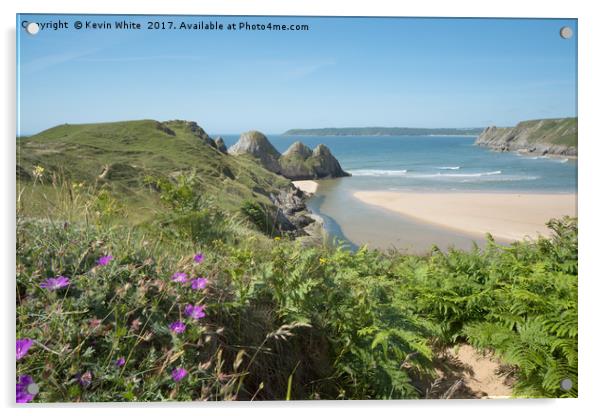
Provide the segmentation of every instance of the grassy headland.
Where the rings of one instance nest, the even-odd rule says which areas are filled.
[[[475,144],[489,147],[501,151],[518,151],[522,153],[528,153],[549,155],[577,156],[578,138],[578,121],[576,117],[568,118],[531,120],[519,122],[515,127],[504,127],[500,128],[493,126],[487,127],[476,140]]]
[[[115,197],[128,212],[128,221],[136,223],[152,218],[155,210],[164,210],[159,203],[159,194],[148,190],[157,187],[158,182],[168,182],[182,174],[195,171],[195,185],[203,194],[214,198],[217,205],[227,211],[237,211],[243,200],[255,200],[264,204],[270,204],[267,195],[290,184],[289,180],[264,170],[248,157],[230,157],[220,152],[206,142],[207,135],[194,124],[183,121],[158,122],[151,120],[75,125],[61,125],[24,139],[18,139],[17,156],[17,178],[30,203],[24,209],[44,213],[46,202],[38,200],[43,194],[39,187],[46,187],[47,195],[53,193],[50,184],[52,174],[59,174],[72,180],[103,189]],[[35,191],[27,185],[32,182],[32,169],[39,164],[45,168],[44,181],[38,181],[38,187]]]

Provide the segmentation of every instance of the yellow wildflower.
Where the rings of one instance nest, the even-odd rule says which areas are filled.
[[[35,166],[33,170],[33,174],[36,178],[40,178],[43,174],[45,170],[42,166],[38,165],[36,166]]]

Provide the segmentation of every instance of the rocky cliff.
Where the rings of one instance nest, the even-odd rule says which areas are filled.
[[[171,135],[175,135],[172,129],[182,129],[195,136],[203,142],[208,145],[214,148],[217,147],[215,142],[197,123],[193,121],[179,120],[172,120],[157,124],[159,125],[156,127],[161,130],[161,126],[170,131],[162,130]]]
[[[306,195],[296,187],[292,186],[291,188],[285,190],[281,190],[277,193],[270,194],[270,201],[278,208],[275,218],[275,222],[281,230],[291,232],[296,236],[303,236],[308,235],[308,230],[304,229],[315,222],[307,208],[305,203]]]
[[[221,136],[218,136],[215,140],[216,148],[222,153],[227,154],[227,148],[223,139]]]
[[[501,128],[493,126],[485,128],[474,144],[486,146],[498,151],[514,151],[539,155],[577,156],[577,118],[562,118],[560,119],[550,119],[534,120],[521,122],[514,127],[507,127]]]
[[[257,159],[263,167],[272,172],[280,174],[281,170],[280,165],[278,161],[280,154],[269,141],[265,135],[257,131],[250,131],[242,134],[236,144],[228,149],[228,153],[235,155],[240,155],[247,154]]]
[[[330,178],[350,176],[350,174],[343,171],[337,159],[333,156],[328,147],[320,143],[313,151],[312,156],[308,158],[306,162],[308,162],[312,168],[315,178]]]
[[[258,160],[266,169],[292,180],[318,179],[351,176],[342,169],[338,161],[324,144],[318,145],[313,151],[307,146],[300,142],[294,142],[281,156],[264,134],[254,131],[242,134],[238,142],[227,151],[235,155],[248,154]]]
[[[312,178],[313,172],[311,166],[305,162],[312,154],[312,150],[304,144],[300,142],[296,142],[289,147],[279,159],[279,162],[281,167],[282,175],[292,179],[305,179]]]

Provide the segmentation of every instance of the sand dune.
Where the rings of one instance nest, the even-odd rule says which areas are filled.
[[[365,203],[383,208],[422,221],[481,236],[488,232],[498,239],[511,240],[518,240],[525,237],[550,236],[550,230],[544,225],[548,220],[566,215],[577,216],[577,194],[481,193],[460,192],[456,193],[435,193],[360,191],[352,195]]]

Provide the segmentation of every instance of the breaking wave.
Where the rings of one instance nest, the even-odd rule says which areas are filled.
[[[468,173],[448,173],[440,172],[432,173],[408,172],[408,170],[359,169],[349,171],[354,177],[374,177],[389,178],[396,177],[410,179],[439,180],[444,181],[460,182],[464,183],[481,181],[496,182],[520,181],[527,180],[535,180],[540,178],[539,176],[527,175],[521,175],[503,174],[502,170]]]
[[[446,173],[424,174],[417,174],[411,175],[411,177],[422,178],[462,178],[479,177],[497,175],[503,174],[501,170],[496,171],[483,172],[473,173]]]
[[[357,170],[349,170],[348,172],[355,176],[377,176],[375,177],[384,176],[404,176],[407,174],[407,170],[389,170],[367,169],[361,169]]]
[[[570,160],[568,158],[564,158],[550,157],[545,155],[537,156],[524,156],[520,154],[518,155],[521,156],[529,160],[538,160],[543,159],[559,163],[566,163]]]
[[[385,177],[400,176],[416,178],[444,178],[446,177],[451,178],[456,177],[460,178],[465,177],[478,177],[495,175],[499,175],[503,172],[501,170],[485,172],[471,173],[443,173],[439,172],[435,173],[408,173],[408,170],[389,170],[367,169],[361,169],[357,170],[348,170],[354,176],[366,176]]]

